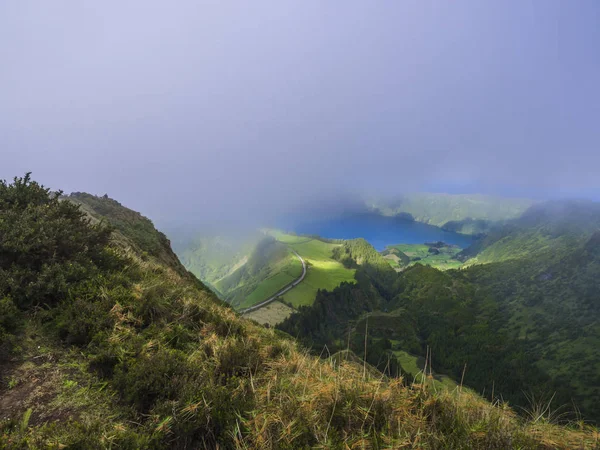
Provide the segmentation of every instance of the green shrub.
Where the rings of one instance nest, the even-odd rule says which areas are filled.
[[[76,298],[61,306],[58,314],[52,326],[56,328],[61,339],[67,343],[81,346],[89,344],[97,333],[108,329],[115,323],[109,314],[110,306],[102,302],[91,299]]]
[[[6,357],[11,351],[15,341],[15,333],[20,327],[22,319],[19,311],[10,297],[2,297],[0,300],[0,361]]]
[[[134,358],[129,358],[116,366],[113,380],[115,385],[126,402],[134,405],[141,412],[149,412],[158,400],[169,399],[174,399],[179,390],[184,385],[188,370],[184,353],[173,349],[160,348],[149,354],[141,354]]]
[[[10,295],[18,306],[25,309],[37,305],[53,305],[65,298],[72,285],[98,273],[98,263],[103,263],[106,259],[103,254],[110,238],[111,229],[102,224],[92,225],[78,207],[72,203],[59,200],[60,192],[53,194],[47,189],[35,182],[31,181],[29,174],[22,178],[15,178],[12,185],[0,180],[0,295]]]
[[[21,323],[21,316],[18,309],[13,302],[12,298],[8,297],[2,297],[0,300],[0,332],[9,333],[14,333],[18,328]]]

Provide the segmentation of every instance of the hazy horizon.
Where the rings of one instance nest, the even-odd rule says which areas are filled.
[[[0,55],[4,64],[0,76],[0,146],[3,158],[0,178],[7,179],[32,171],[33,178],[54,189],[105,194],[163,224],[174,218],[257,221],[315,204],[341,206],[360,195],[392,196],[412,192],[480,193],[490,195],[541,199],[568,197],[600,199],[598,172],[600,165],[600,26],[600,5],[597,1],[563,2],[427,2],[338,3],[269,1],[240,4],[182,1],[175,4],[148,2],[41,2],[19,1],[0,4]]]

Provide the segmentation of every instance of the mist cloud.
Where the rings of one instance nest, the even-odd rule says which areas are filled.
[[[122,2],[3,2],[0,6],[0,119],[1,179],[33,171],[35,178],[54,188],[108,195],[160,221],[173,217],[259,217],[313,202],[344,200],[357,193],[386,193],[461,186],[492,193],[597,193],[600,162],[600,52],[599,3],[587,2],[419,2]]]

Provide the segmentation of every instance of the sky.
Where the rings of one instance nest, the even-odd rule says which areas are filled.
[[[600,198],[600,4],[596,0],[478,1],[254,1],[250,2],[181,0],[176,2],[57,0],[50,2],[22,0],[0,2],[0,178],[7,179],[32,171],[33,178],[54,189],[106,194],[160,222],[227,217],[236,220],[265,217],[310,204],[333,205],[361,195],[390,195],[417,191],[478,192],[499,195],[546,197],[573,196]]]

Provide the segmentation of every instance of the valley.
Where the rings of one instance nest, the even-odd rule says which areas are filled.
[[[354,283],[355,269],[346,267],[332,255],[347,239],[331,239],[313,234],[303,234],[287,233],[277,229],[266,228],[252,232],[245,232],[242,239],[239,233],[229,237],[222,235],[213,237],[200,235],[194,240],[179,244],[176,248],[187,268],[219,293],[222,298],[247,315],[263,323],[274,325],[280,322],[301,306],[311,306],[318,290],[332,290],[344,282]],[[300,230],[318,230],[334,236],[360,237],[359,233],[364,233],[380,246],[385,245],[386,258],[393,267],[399,269],[419,262],[445,270],[459,267],[462,263],[453,257],[461,250],[458,246],[435,241],[430,246],[414,242],[421,239],[425,241],[441,237],[466,245],[474,241],[472,237],[444,231],[437,227],[403,220],[361,214],[331,220],[327,222],[303,223],[295,227]],[[389,246],[384,239],[400,239],[411,243]],[[403,248],[409,255],[404,263],[400,263],[396,253],[401,254]],[[268,311],[258,312],[263,304],[272,304]]]
[[[237,309],[258,320],[273,325],[281,321],[299,307],[312,304],[318,289],[332,289],[344,282],[354,282],[354,270],[346,268],[338,261],[333,258],[333,251],[340,243],[314,237],[300,236],[273,229],[263,229],[246,235],[253,237],[242,241],[235,237],[201,238],[191,242],[190,246],[180,251],[190,270],[195,273]],[[224,259],[222,254],[213,260],[210,253],[203,249],[214,247],[216,242],[229,249],[230,260]],[[194,263],[190,256],[196,254],[205,266],[221,267],[219,271],[205,272],[199,264]],[[218,273],[219,278],[211,277],[210,273]],[[269,305],[268,309],[258,312],[264,308],[260,305]],[[201,278],[204,273],[208,278]]]
[[[282,297],[283,302],[295,308],[312,304],[318,290],[329,290],[333,289],[343,282],[354,283],[354,270],[345,267],[333,257],[333,250],[342,244],[329,242],[316,238],[288,234],[277,231],[268,232],[279,241],[287,245],[301,256],[306,262],[308,267],[305,279]]]

